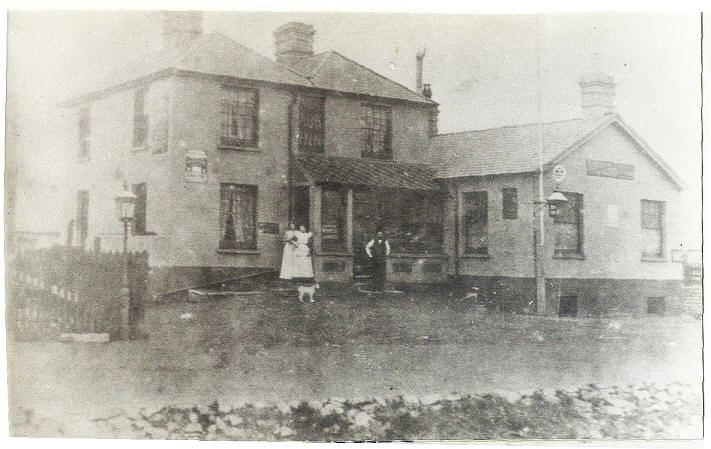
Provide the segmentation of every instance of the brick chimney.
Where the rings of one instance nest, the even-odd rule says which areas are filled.
[[[583,112],[583,117],[587,120],[596,121],[607,115],[615,113],[615,85],[614,78],[600,71],[599,68],[598,55],[593,53],[593,64],[590,70],[584,72],[581,77],[579,84],[581,91],[581,104]]]
[[[163,48],[166,49],[174,48],[192,40],[202,35],[202,12],[198,11],[162,11],[162,28]]]
[[[423,95],[423,60],[425,56],[426,52],[426,48],[423,48],[417,51],[416,58],[416,92]]]
[[[309,57],[313,55],[313,37],[315,33],[313,26],[298,22],[289,22],[277,28],[274,33],[275,41],[275,55],[277,62],[288,65],[303,58]]]

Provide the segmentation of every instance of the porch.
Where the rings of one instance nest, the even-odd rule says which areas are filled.
[[[346,282],[358,278],[368,279],[369,261],[364,247],[379,228],[383,230],[391,246],[391,254],[387,263],[388,281],[395,283],[428,283],[442,281],[448,273],[448,257],[444,252],[444,206],[446,193],[432,177],[432,172],[424,165],[398,162],[369,160],[310,154],[295,155],[293,170],[293,182],[290,215],[297,224],[307,223],[314,236],[313,254],[316,279],[321,282],[325,281]]]

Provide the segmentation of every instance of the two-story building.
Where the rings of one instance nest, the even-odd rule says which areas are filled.
[[[139,197],[129,248],[149,251],[153,291],[161,294],[265,268],[279,269],[283,235],[289,221],[307,225],[314,233],[314,262],[318,281],[349,281],[365,269],[364,245],[378,227],[384,230],[394,251],[388,261],[388,279],[394,282],[436,282],[455,276],[479,287],[481,299],[508,311],[535,307],[539,312],[576,315],[663,313],[675,308],[682,267],[670,261],[681,184],[677,176],[614,111],[614,80],[601,73],[586,73],[581,82],[583,119],[437,135],[438,105],[432,101],[429,87],[421,84],[421,54],[417,87],[411,91],[334,51],[313,55],[314,29],[293,21],[275,30],[275,61],[260,55],[219,33],[203,34],[199,12],[165,13],[162,49],[117,72],[101,86],[67,103],[73,133],[69,143],[75,164],[65,207],[69,233],[76,245],[119,249],[122,237],[112,201],[125,184]],[[544,200],[555,190],[568,199],[550,216]]]
[[[279,268],[283,234],[290,219],[308,226],[315,232],[314,253],[318,279],[347,280],[363,266],[363,246],[378,226],[386,228],[393,248],[392,269],[399,280],[438,280],[447,275],[443,244],[441,188],[429,167],[416,163],[426,160],[430,136],[436,132],[437,104],[427,97],[394,82],[334,51],[313,55],[313,27],[293,21],[275,30],[276,61],[264,57],[219,33],[202,34],[200,13],[176,12],[164,14],[164,48],[119,71],[100,88],[67,102],[72,111],[74,174],[66,210],[74,222],[74,240],[77,245],[120,248],[120,228],[113,212],[113,198],[125,183],[139,197],[130,249],[149,251],[153,289],[159,293],[196,285],[208,278],[229,277],[257,267]],[[416,269],[398,270],[400,260],[412,261]]]

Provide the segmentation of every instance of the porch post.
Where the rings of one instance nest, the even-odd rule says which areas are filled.
[[[319,186],[309,186],[309,197],[310,202],[309,213],[309,230],[313,233],[314,239],[314,252],[318,255],[321,251],[321,231],[320,227],[321,217],[321,192],[322,188]]]
[[[353,189],[350,187],[348,187],[347,192],[346,217],[346,248],[349,254],[353,254]]]

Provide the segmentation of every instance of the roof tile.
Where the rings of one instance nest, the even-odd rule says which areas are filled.
[[[422,190],[441,190],[440,185],[433,179],[434,171],[423,164],[418,164],[357,158],[351,158],[327,155],[305,153],[301,153],[296,156],[298,170],[315,182],[328,182],[352,185],[370,185],[383,187]]]

